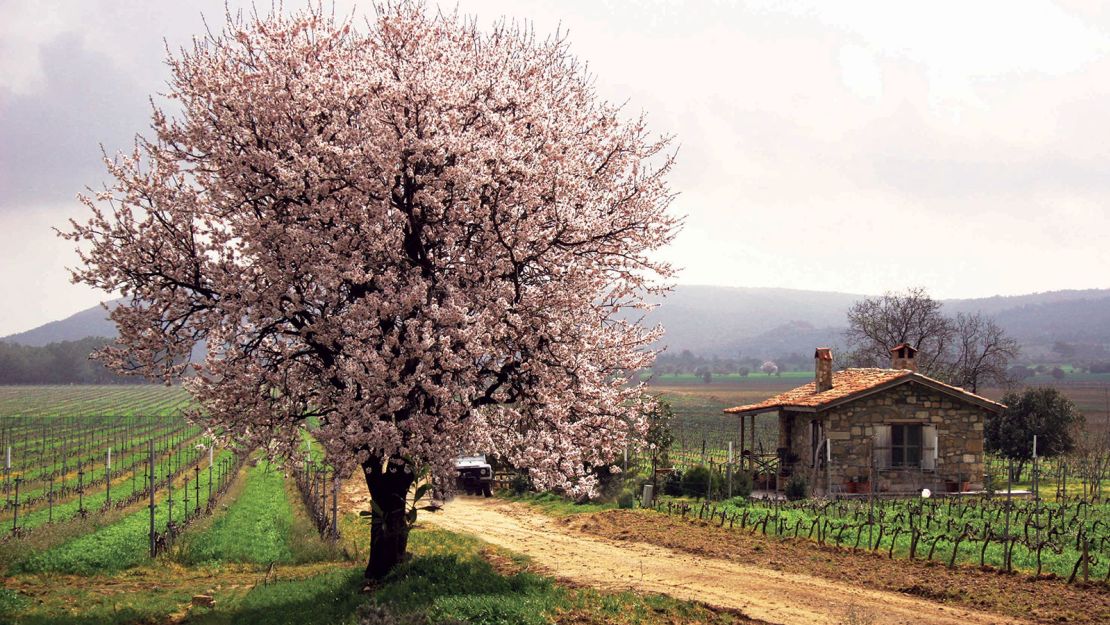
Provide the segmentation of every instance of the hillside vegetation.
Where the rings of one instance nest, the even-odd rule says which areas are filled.
[[[756,288],[680,285],[664,298],[654,300],[660,306],[645,317],[645,324],[661,324],[667,331],[662,343],[673,353],[687,350],[706,356],[736,357],[739,352],[746,356],[777,357],[795,352],[803,353],[819,344],[836,346],[841,340],[848,307],[865,296],[856,294],[773,288]],[[1087,355],[1102,353],[1110,342],[1110,289],[1050,292],[1015,296],[944,300],[947,313],[980,312],[994,317],[1007,333],[1023,344],[1027,356],[1049,354],[1056,342],[1076,343]],[[115,337],[115,329],[100,306],[84,310],[70,317],[0,339],[4,342],[37,347],[94,336]]]

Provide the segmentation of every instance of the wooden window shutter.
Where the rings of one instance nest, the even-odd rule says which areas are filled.
[[[814,428],[814,423],[811,419],[807,424],[807,433],[806,437],[807,445],[810,449],[808,464],[811,469],[814,465],[814,457],[812,449],[812,441],[815,435]]]
[[[922,440],[923,444],[921,464],[922,469],[927,470],[936,470],[936,465],[935,459],[938,449],[938,438],[936,425],[924,425],[922,429]]]
[[[891,437],[891,425],[877,425],[875,428],[873,448],[874,464],[877,469],[889,469],[891,465],[891,452],[892,448]]]

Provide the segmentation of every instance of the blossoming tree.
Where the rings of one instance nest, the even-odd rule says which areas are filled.
[[[382,577],[403,557],[407,542],[406,501],[419,474],[449,487],[457,454],[492,450],[517,467],[527,467],[536,485],[584,495],[596,485],[590,468],[608,464],[644,427],[639,389],[621,374],[650,364],[657,331],[634,323],[645,294],[661,290],[674,272],[652,253],[672,239],[680,224],[667,210],[671,195],[664,178],[673,163],[666,138],[651,139],[642,118],[629,121],[594,92],[591,80],[560,38],[537,40],[529,31],[503,23],[486,32],[458,15],[433,14],[419,4],[399,3],[380,8],[363,32],[314,8],[291,15],[228,16],[224,29],[171,56],[170,110],[153,109],[151,137],[141,138],[133,152],[107,161],[113,183],[83,201],[92,213],[62,234],[77,242],[82,261],[73,279],[125,296],[112,315],[120,338],[98,356],[114,367],[170,381],[184,376],[210,424],[292,456],[308,419],[330,462],[344,471],[362,470],[374,505],[368,578]],[[203,362],[189,364],[191,349],[202,340],[208,347]]]

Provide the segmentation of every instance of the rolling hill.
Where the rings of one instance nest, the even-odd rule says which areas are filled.
[[[839,344],[848,308],[863,295],[774,288],[753,288],[683,285],[658,302],[660,306],[647,316],[647,323],[663,325],[668,332],[663,342],[671,351],[687,350],[704,355],[734,356],[739,352],[753,356],[773,356],[794,352],[804,352],[819,344]],[[1100,290],[1060,291],[1008,297],[950,300],[944,302],[949,313],[979,311],[992,316],[1031,353],[1046,352],[1057,340],[1102,348],[1110,344],[1110,289]],[[115,336],[115,329],[103,308],[95,307],[77,313],[67,318],[0,339],[8,342],[33,346],[94,336]]]
[[[108,317],[108,312],[100,306],[95,306],[76,313],[64,319],[53,321],[26,331],[0,338],[1,341],[28,346],[40,347],[52,343],[80,340],[89,337],[115,337],[117,333],[115,325]],[[118,299],[107,303],[110,310],[119,304]]]

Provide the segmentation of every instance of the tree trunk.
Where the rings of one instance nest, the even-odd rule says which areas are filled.
[[[367,485],[374,505],[371,521],[371,541],[369,559],[364,575],[366,579],[379,580],[383,578],[405,559],[409,526],[406,517],[406,497],[414,481],[414,472],[402,462],[385,463],[372,457],[363,466]]]

